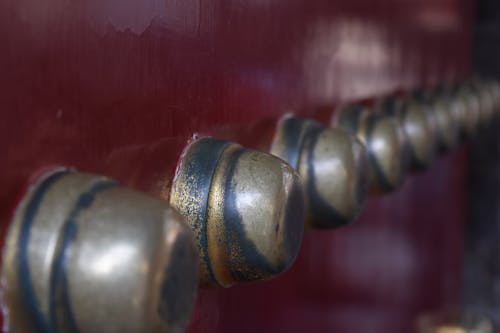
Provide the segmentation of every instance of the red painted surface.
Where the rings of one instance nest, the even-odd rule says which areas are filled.
[[[463,77],[469,73],[472,0],[257,0],[253,1],[98,0],[76,1],[54,0],[1,0],[0,5],[0,171],[0,220],[4,230],[27,180],[34,172],[48,165],[71,165],[83,171],[106,173],[109,157],[137,145],[153,145],[163,140],[186,140],[195,132],[209,132],[224,125],[253,123],[264,117],[277,117],[292,109],[305,116],[314,114],[319,107]],[[416,315],[422,311],[457,304],[462,243],[464,152],[458,152],[437,162],[429,172],[410,178],[401,190],[390,196],[370,200],[363,217],[354,225],[342,230],[310,233],[305,240],[298,262],[286,275],[271,282],[222,290],[202,291],[189,332],[260,332],[275,331],[298,332],[409,332]],[[175,163],[177,156],[168,153],[164,158],[167,167]]]

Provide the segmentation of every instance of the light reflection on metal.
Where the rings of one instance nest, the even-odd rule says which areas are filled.
[[[8,325],[16,332],[79,332],[83,333],[116,332],[180,332],[187,326],[194,304],[198,282],[198,269],[197,254],[192,233],[179,214],[161,200],[121,187],[116,183],[104,177],[60,170],[43,176],[31,187],[16,210],[3,252],[2,283]]]
[[[170,202],[185,218],[193,230],[198,248],[200,261],[200,282],[202,286],[220,286],[227,287],[237,283],[270,279],[286,271],[294,260],[300,247],[304,225],[305,202],[299,177],[290,165],[272,155],[244,148],[235,143],[209,138],[202,138],[191,143],[184,152],[173,183],[170,198]]]
[[[411,96],[390,96],[382,99],[377,106],[377,111],[386,115],[394,117],[398,121],[399,125],[404,133],[405,140],[410,160],[410,168],[414,171],[422,170],[430,166],[435,157],[437,148],[436,141],[436,125],[434,116],[425,103],[419,103]]]
[[[280,121],[270,152],[290,163],[298,172],[302,179],[308,204],[308,225],[313,228],[332,228],[342,226],[351,222],[358,216],[366,200],[368,183],[367,181],[368,165],[366,149],[358,140],[345,131],[339,128],[327,128],[314,121],[286,116]]]
[[[137,249],[133,246],[129,244],[125,243],[119,243],[115,245],[111,245],[106,253],[103,253],[103,255],[89,266],[89,269],[94,271],[93,272],[97,275],[105,277],[120,267],[128,262],[132,262],[138,259],[139,254],[137,253]]]

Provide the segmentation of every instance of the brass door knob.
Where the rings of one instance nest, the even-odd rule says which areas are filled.
[[[196,249],[191,231],[180,216],[164,202],[125,188],[104,177],[59,170],[45,175],[31,187],[15,212],[3,252],[2,280],[4,284],[4,300],[8,309],[6,321],[17,332],[80,332],[84,333],[109,332],[179,332],[186,327],[194,304],[198,279],[198,266]]]
[[[438,150],[441,154],[447,152],[454,147],[458,143],[460,127],[460,120],[457,112],[447,95],[438,94],[430,98],[429,102],[436,119],[436,130]]]
[[[460,85],[456,91],[454,96],[459,102],[463,104],[465,112],[461,126],[462,134],[465,138],[472,138],[477,132],[479,128],[480,120],[480,102],[478,97],[471,88],[467,85]]]
[[[437,151],[437,147],[436,120],[429,107],[423,103],[419,103],[415,100],[411,98],[405,105],[402,116],[403,127],[407,136],[410,150],[410,162],[412,170],[422,170],[428,168],[435,159]]]
[[[360,212],[366,199],[368,183],[367,179],[368,167],[366,149],[362,143],[345,131],[339,128],[327,128],[314,121],[291,117],[285,117],[279,122],[270,152],[291,164],[300,174],[305,190],[306,198],[308,202],[307,224],[314,228],[331,228],[349,224]]]
[[[409,155],[407,141],[401,127],[395,117],[380,113],[372,112],[362,105],[353,105],[342,106],[337,110],[332,121],[337,126],[346,130],[357,137],[366,146],[369,160],[369,185],[371,194],[379,194],[391,192],[397,188],[402,183],[407,172],[409,161]]]
[[[437,149],[436,138],[436,121],[429,107],[424,103],[419,102],[417,99],[411,96],[403,97],[388,97],[384,99],[379,103],[377,111],[390,116],[395,117],[404,133],[410,161],[410,169],[414,171],[424,170],[431,165],[435,158]]]
[[[191,143],[184,152],[172,185],[170,196],[170,202],[185,218],[194,232],[200,259],[200,282],[202,286],[220,286],[227,287],[236,283],[269,279],[285,271],[294,260],[298,252],[303,234],[304,212],[304,199],[299,177],[290,165],[280,159],[269,154],[244,148],[237,144],[226,141],[209,138],[202,138]]]
[[[480,127],[484,128],[488,126],[488,125],[492,119],[495,112],[495,100],[494,95],[491,94],[491,91],[489,91],[487,83],[483,80],[475,80],[470,82],[470,86],[475,93],[479,100],[480,110]]]
[[[457,130],[457,143],[464,137],[466,129],[466,123],[468,118],[466,106],[462,99],[458,98],[457,97],[456,93],[452,92],[453,91],[448,91],[444,97],[448,99],[448,107],[451,114],[452,120],[455,122]]]

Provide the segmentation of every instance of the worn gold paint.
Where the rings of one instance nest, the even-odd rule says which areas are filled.
[[[214,173],[212,180],[208,198],[207,215],[207,227],[208,255],[213,269],[217,284],[224,287],[230,286],[234,283],[229,270],[228,264],[230,260],[225,244],[227,244],[223,230],[225,229],[225,223],[224,208],[227,171],[230,167],[230,159],[220,158],[219,164]],[[243,148],[238,145],[232,145],[223,152],[230,155]]]

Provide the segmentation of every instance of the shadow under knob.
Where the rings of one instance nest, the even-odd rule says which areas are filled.
[[[107,178],[73,172],[57,171],[45,175],[30,188],[15,213],[4,248],[2,275],[7,322],[17,332],[79,332],[83,333],[114,332],[180,332],[187,326],[196,296],[198,277],[197,253],[192,233],[179,214],[162,201],[122,187]]]
[[[271,153],[290,163],[298,172],[302,179],[308,204],[308,224],[313,228],[332,228],[346,225],[356,218],[363,206],[367,195],[367,184],[368,162],[364,145],[347,132],[339,128],[327,128],[314,121],[291,117],[286,117],[280,121],[275,138],[271,147]]]
[[[202,138],[189,145],[182,156],[171,190],[170,202],[185,218],[194,232],[200,259],[200,282],[202,286],[220,286],[227,287],[237,283],[270,279],[284,272],[293,262],[298,252],[303,235],[304,213],[304,199],[301,184],[298,176],[290,165],[280,159],[269,154],[244,148],[238,144],[211,138]]]

